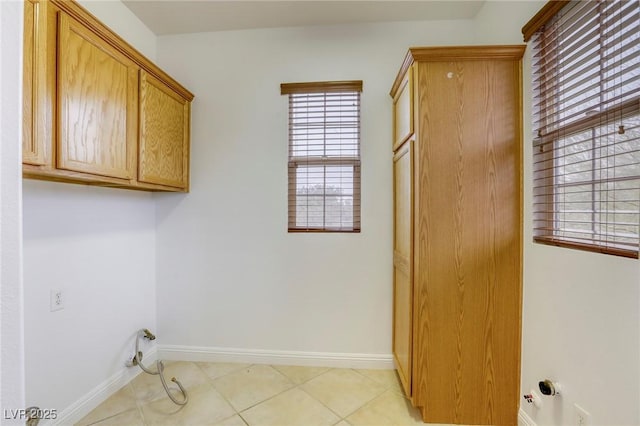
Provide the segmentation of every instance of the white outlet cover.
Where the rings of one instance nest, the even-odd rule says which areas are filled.
[[[531,389],[530,394],[533,395],[533,405],[538,409],[542,407],[543,403],[541,396],[533,389]]]
[[[574,404],[574,412],[575,416],[574,423],[577,426],[591,426],[591,417],[590,413],[577,404]]]
[[[64,309],[64,296],[62,290],[58,289],[50,289],[50,312],[58,311]]]

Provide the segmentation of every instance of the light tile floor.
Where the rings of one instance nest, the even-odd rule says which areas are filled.
[[[417,425],[422,424],[419,413],[404,396],[397,376],[393,370],[365,370],[247,364],[179,362],[165,362],[165,378],[177,377],[188,391],[189,403],[181,407],[171,402],[161,385],[159,377],[142,373],[81,420],[76,426],[100,425],[134,426],[143,425],[199,426],[210,425],[241,426],[390,426]],[[176,389],[175,396],[181,397]]]

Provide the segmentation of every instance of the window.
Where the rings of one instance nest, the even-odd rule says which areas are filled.
[[[362,81],[345,81],[341,82],[294,83],[281,84],[281,94],[289,95],[289,143],[288,166],[288,232],[312,231],[329,232],[360,232],[360,94],[362,90]]]
[[[534,241],[544,243],[637,258],[640,228],[640,2],[636,0],[595,0],[589,1],[549,2],[523,30],[526,40],[531,36],[533,48],[534,170]]]

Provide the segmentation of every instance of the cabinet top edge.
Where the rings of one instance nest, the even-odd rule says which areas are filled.
[[[391,89],[390,93],[391,97],[394,97],[409,67],[415,62],[467,61],[474,60],[505,60],[520,61],[523,56],[527,45],[523,44],[521,45],[500,45],[478,46],[450,46],[428,47],[413,47],[409,48]]]
[[[95,32],[99,37],[132,60],[144,70],[162,81],[183,97],[190,102],[194,99],[194,94],[187,89],[140,52],[120,36],[103,23],[96,17],[74,0],[48,0],[55,6]]]

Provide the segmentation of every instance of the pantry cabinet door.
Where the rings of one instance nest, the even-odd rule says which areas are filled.
[[[393,316],[393,351],[396,367],[403,387],[407,396],[412,397],[413,331],[413,226],[413,139],[401,146],[394,156],[393,160],[394,194],[394,274],[393,289],[394,293]]]

